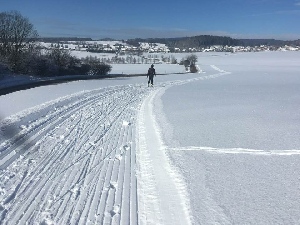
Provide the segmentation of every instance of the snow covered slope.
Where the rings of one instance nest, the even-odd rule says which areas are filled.
[[[273,58],[264,54],[243,55],[221,55],[202,58],[199,66],[204,73],[155,76],[155,87],[146,87],[146,77],[128,78],[75,82],[17,92],[0,97],[1,110],[0,151],[0,220],[2,224],[190,224],[296,224],[299,220],[299,173],[300,169],[299,142],[298,137],[289,132],[299,127],[299,116],[296,105],[300,95],[295,85],[299,82],[297,60]],[[262,128],[245,136],[243,128],[244,112],[248,113],[253,121],[261,117],[270,118],[264,122],[275,121],[271,128],[276,128],[277,132],[266,134],[267,128],[261,120],[259,124]],[[281,132],[289,134],[278,140],[268,138]],[[277,113],[278,106],[284,103],[290,105]],[[260,107],[259,115],[250,110],[253,106]],[[264,88],[262,92],[257,92],[259,86]],[[260,59],[267,59],[264,66]],[[277,98],[270,98],[275,92]],[[234,111],[234,117],[228,118]]]
[[[1,171],[1,212],[2,223],[21,224],[37,222],[44,223],[51,221],[60,224],[85,224],[89,222],[96,224],[109,224],[113,220],[118,223],[132,221],[133,225],[137,219],[137,208],[136,189],[134,127],[136,111],[142,99],[147,93],[147,89],[132,85],[111,87],[70,95],[31,109],[2,123],[2,133],[6,140],[2,140],[0,165]]]
[[[137,122],[142,123],[143,120],[137,121],[138,112],[142,103],[149,106],[150,102],[144,102],[147,96],[155,96],[155,92],[168,86],[193,81],[184,79],[170,82],[160,82],[156,88],[150,88],[140,84],[133,84],[112,86],[71,94],[33,107],[20,112],[1,121],[0,167],[1,171],[1,219],[3,223],[23,224],[36,222],[40,223],[79,224],[93,223],[100,224],[108,224],[112,223],[125,224],[129,221],[132,225],[138,222],[138,204],[137,193],[142,193],[149,188],[142,185],[137,192],[136,166],[136,155],[139,151],[136,144],[136,130],[140,139],[146,138],[139,131],[144,127],[137,126]],[[155,134],[157,128],[150,128],[146,125],[146,130],[151,135]],[[140,214],[142,222],[144,215],[149,216],[154,214],[151,210]],[[143,161],[138,164],[142,174],[144,166]],[[152,117],[152,112],[146,109],[148,117]],[[150,194],[143,195],[139,194],[140,198],[144,197],[149,198]],[[142,183],[145,178],[143,175],[139,175]],[[176,210],[181,208],[181,203],[179,202]],[[167,171],[162,171],[164,175],[168,175]],[[178,190],[174,187],[175,195]],[[150,204],[143,201],[143,205]]]

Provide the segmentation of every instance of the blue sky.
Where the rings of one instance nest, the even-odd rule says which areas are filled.
[[[138,0],[68,0],[53,0],[49,1],[41,0],[0,0],[0,12],[14,10],[18,11],[32,22],[37,30],[40,36],[45,37],[70,37],[90,37],[94,39],[104,38],[108,37],[118,39],[164,37],[181,37],[205,34],[228,36],[235,38],[272,38],[286,40],[291,40],[300,39],[300,0],[211,0],[207,1],[197,0],[182,1],[166,0],[136,1]]]

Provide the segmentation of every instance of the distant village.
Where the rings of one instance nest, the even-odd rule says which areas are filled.
[[[230,46],[214,45],[209,47],[195,48],[182,48],[184,49],[177,48],[171,49],[164,44],[156,43],[139,43],[139,47],[129,45],[124,41],[61,41],[58,43],[49,43],[41,42],[41,47],[47,49],[51,49],[56,48],[69,50],[74,51],[78,51],[100,53],[114,53],[118,56],[129,54],[154,53],[171,53],[200,52],[249,52],[272,51],[300,51],[300,46],[288,46],[288,45],[277,47],[279,46],[271,46],[263,45],[251,47],[249,46]]]

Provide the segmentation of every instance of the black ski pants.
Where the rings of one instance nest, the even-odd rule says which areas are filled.
[[[151,83],[153,86],[153,81],[154,75],[149,75],[148,85]]]

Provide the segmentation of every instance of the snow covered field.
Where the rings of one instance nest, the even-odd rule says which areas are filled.
[[[156,76],[154,88],[147,88],[145,77],[136,77],[99,80],[79,81],[31,89],[0,96],[1,131],[0,136],[0,224],[193,224],[300,224],[300,141],[299,137],[300,119],[300,79],[300,52],[261,52],[236,54],[220,53],[198,53],[198,65],[203,72],[198,74],[176,74]],[[169,70],[174,74],[177,70],[168,65],[158,65],[157,74]],[[124,70],[130,71],[126,64]]]

